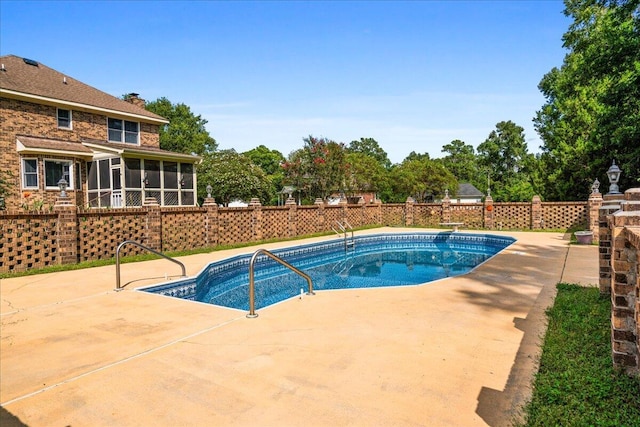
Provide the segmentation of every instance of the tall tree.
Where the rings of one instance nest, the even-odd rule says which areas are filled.
[[[442,159],[443,165],[456,177],[459,182],[464,182],[477,184],[481,173],[479,173],[475,151],[473,146],[466,144],[460,140],[454,140],[442,147],[442,152],[447,153]]]
[[[351,153],[362,153],[368,155],[373,158],[382,166],[387,169],[391,168],[391,163],[386,152],[382,148],[376,140],[372,138],[360,138],[360,140],[355,140],[351,142],[347,148],[347,151]]]
[[[389,187],[388,172],[382,164],[374,158],[364,153],[358,152],[351,152],[346,155],[347,168],[346,171],[346,186],[351,194],[355,194],[365,192],[385,192]]]
[[[552,200],[573,200],[586,198],[594,178],[605,180],[605,173],[614,158],[623,170],[621,188],[639,184],[640,174],[640,81],[640,0],[565,0],[565,15],[574,20],[563,37],[563,45],[568,51],[560,68],[554,68],[544,76],[539,86],[547,101],[535,116],[534,123],[544,143],[542,157],[547,197]]]
[[[226,204],[237,198],[247,201],[254,197],[259,198],[262,204],[268,204],[274,197],[270,180],[261,168],[253,163],[248,157],[231,150],[223,150],[204,153],[202,162],[197,166],[198,180],[198,194],[200,199],[206,195],[206,185],[212,185],[212,196],[219,202]]]
[[[215,151],[217,147],[217,142],[209,134],[205,126],[209,122],[200,115],[195,115],[188,106],[182,103],[172,104],[166,97],[162,97],[154,101],[146,103],[146,109],[169,120],[170,123],[160,128],[160,148],[170,151],[190,154],[193,153],[200,155],[206,153]]]
[[[390,175],[391,185],[393,189],[391,202],[404,202],[409,195],[419,202],[428,202],[438,198],[442,198],[445,194],[445,190],[449,190],[450,194],[454,195],[458,185],[455,176],[439,162],[431,159],[424,158],[420,159],[406,160],[393,168]]]
[[[499,201],[527,201],[533,197],[534,191],[530,174],[530,170],[535,159],[533,155],[529,153],[525,140],[524,129],[511,121],[504,121],[496,124],[496,130],[492,131],[486,140],[478,146],[478,163],[482,171],[488,172],[491,177],[491,188],[493,198]]]
[[[263,145],[257,147],[244,153],[253,163],[261,168],[266,174],[270,180],[273,188],[273,193],[275,194],[282,189],[282,184],[284,176],[282,165],[285,161],[284,155],[276,150],[271,150]],[[276,196],[271,202],[274,204],[278,201]]]
[[[287,182],[297,186],[301,191],[305,191],[309,198],[313,199],[318,197],[324,199],[333,192],[345,190],[346,183],[345,178],[346,165],[345,156],[346,152],[343,144],[324,138],[318,138],[311,136],[303,139],[304,147],[300,150],[293,152],[284,166]]]

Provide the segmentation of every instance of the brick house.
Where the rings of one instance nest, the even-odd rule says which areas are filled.
[[[166,151],[159,148],[159,129],[169,121],[144,109],[144,101],[135,94],[128,95],[126,101],[105,93],[35,61],[10,55],[0,57],[0,172],[8,183],[9,192],[5,200],[6,210],[38,210],[52,205],[60,192],[59,184],[67,183],[66,193],[77,206],[97,208],[106,207],[112,208],[141,206],[146,197],[154,197],[161,206],[194,206],[197,200],[195,165],[200,159],[196,156]]]

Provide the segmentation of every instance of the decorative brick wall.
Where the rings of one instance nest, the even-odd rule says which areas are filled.
[[[337,223],[346,221],[354,227],[374,225],[438,227],[441,222],[462,222],[465,228],[490,229],[496,210],[500,210],[500,219],[509,214],[509,228],[528,229],[536,222],[530,214],[535,210],[530,203],[495,204],[489,199],[483,204],[419,204],[412,201],[402,204],[377,204],[297,206],[291,198],[284,207],[262,207],[257,199],[247,208],[219,208],[213,199],[206,199],[203,207],[184,208],[160,207],[155,199],[149,197],[142,208],[112,209],[85,209],[56,207],[54,212],[25,214],[8,211],[0,212],[0,272],[19,271],[56,264],[112,258],[118,245],[126,240],[133,240],[157,250],[168,252],[280,238],[280,239],[331,231]],[[583,220],[582,212],[586,211],[586,203],[568,203],[563,209],[562,204],[540,203],[540,209],[544,212],[545,206],[550,206],[574,218],[561,218],[561,222],[544,222],[544,228],[559,229],[563,223],[573,224]],[[122,256],[135,255],[146,251],[134,245],[122,247]]]
[[[601,248],[604,242],[610,244],[610,251],[606,252],[600,251],[601,266],[605,255],[610,255],[609,265],[610,269],[609,280],[609,286],[601,286],[601,290],[610,292],[612,305],[611,328],[612,354],[613,364],[631,375],[640,376],[640,188],[627,190],[624,195],[624,200],[620,201],[620,209],[607,217],[607,226],[609,230],[610,241],[600,241]]]
[[[0,216],[0,272],[21,271],[40,268],[55,264],[57,255],[57,243],[56,238],[58,217],[56,213],[21,213],[17,214],[8,214]]]

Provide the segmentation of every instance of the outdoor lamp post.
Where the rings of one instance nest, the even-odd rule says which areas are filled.
[[[60,197],[66,198],[67,196],[66,191],[68,184],[66,180],[65,180],[63,176],[58,182],[57,184],[60,190]]]
[[[618,185],[617,184],[620,178],[622,171],[616,164],[614,159],[611,167],[607,170],[607,175],[610,182],[610,185],[608,194],[620,194]]]
[[[211,187],[211,185],[207,185],[206,188],[207,194],[207,198],[211,198],[212,185]]]

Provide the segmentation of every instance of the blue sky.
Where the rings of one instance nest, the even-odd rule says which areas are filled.
[[[365,136],[376,139],[394,163],[400,162],[412,151],[442,158],[441,147],[457,138],[477,148],[501,120],[511,120],[524,128],[530,151],[537,152],[541,142],[530,120],[545,101],[536,86],[546,72],[561,64],[565,53],[561,39],[570,22],[562,13],[562,1],[506,1],[319,2],[168,2],[95,2],[19,2],[0,0],[0,53],[31,58],[115,96],[135,91],[149,101],[164,96],[175,103],[183,102],[208,121],[207,128],[222,149],[233,148],[242,153],[261,144],[286,154],[303,146],[302,138],[312,135],[346,143]]]

